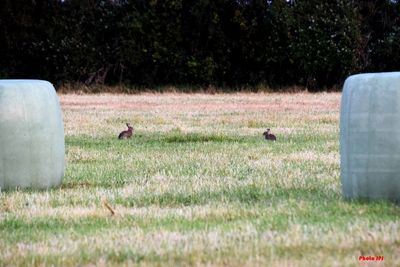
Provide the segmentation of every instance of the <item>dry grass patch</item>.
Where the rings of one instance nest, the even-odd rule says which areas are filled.
[[[385,259],[381,266],[400,266],[399,206],[388,202],[345,202],[341,197],[339,170],[339,93],[309,94],[305,93],[285,94],[268,93],[208,94],[147,93],[135,95],[101,94],[97,95],[61,94],[60,98],[65,121],[67,166],[63,187],[47,191],[12,191],[0,193],[0,266],[289,266],[361,266],[358,256],[383,255]],[[126,121],[135,127],[134,138],[126,141],[117,140],[118,133],[125,128]],[[267,127],[279,138],[276,142],[266,142],[261,135]]]

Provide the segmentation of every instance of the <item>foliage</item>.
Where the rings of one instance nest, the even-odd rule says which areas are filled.
[[[265,84],[276,88],[293,85],[304,85],[313,90],[340,85],[348,74],[364,71],[388,71],[399,69],[400,3],[391,1],[351,1],[337,0],[333,1],[235,0],[168,0],[164,1],[94,0],[3,0],[0,4],[0,78],[36,78],[52,80],[55,84],[66,82],[82,82],[89,84],[167,85],[234,86]]]
[[[400,66],[400,5],[398,1],[390,1],[381,0],[377,1],[356,1],[356,6],[359,12],[362,33],[360,59],[361,67],[369,71],[389,71],[398,70]]]
[[[295,23],[292,28],[292,39],[289,47],[291,51],[293,61],[297,63],[296,73],[300,83],[305,84],[311,89],[338,84],[350,73],[355,71],[356,61],[357,40],[359,36],[357,25],[356,15],[349,1],[344,0],[328,1],[310,0],[308,1],[298,1],[298,3],[294,8],[294,19]]]

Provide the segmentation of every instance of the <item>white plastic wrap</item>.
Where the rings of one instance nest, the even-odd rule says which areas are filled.
[[[340,122],[341,179],[343,191],[345,198],[385,199],[400,200],[400,71],[390,73],[380,73],[362,74],[351,76],[345,81],[342,97]]]
[[[65,165],[64,156],[65,152],[64,135],[64,130],[61,111],[58,98],[54,88],[49,82],[36,80],[0,80],[0,189],[17,188],[47,188],[60,185],[63,178]]]

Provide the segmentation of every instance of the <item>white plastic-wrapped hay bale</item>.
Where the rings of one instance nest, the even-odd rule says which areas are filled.
[[[400,71],[391,73],[380,73],[362,74],[351,76],[346,80],[343,91],[341,107],[340,128],[341,178],[343,191],[345,198],[386,199],[400,201]]]
[[[49,82],[36,80],[0,80],[0,189],[17,188],[47,188],[60,185],[64,174],[64,155],[65,151],[64,138],[64,131],[61,111],[57,95],[53,86]]]

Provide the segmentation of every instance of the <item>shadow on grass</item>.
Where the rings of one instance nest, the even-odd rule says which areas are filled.
[[[302,188],[294,189],[280,189],[268,190],[252,185],[248,185],[233,189],[228,189],[228,188],[217,191],[213,191],[205,190],[197,192],[179,193],[166,192],[160,195],[150,195],[134,197],[122,198],[116,199],[116,203],[119,204],[130,207],[140,207],[154,205],[165,207],[187,206],[196,205],[202,205],[210,203],[221,202],[225,203],[236,202],[244,204],[261,204],[263,203],[268,205],[282,201],[286,201],[289,199],[308,201],[312,202],[313,201],[336,202],[341,200],[341,196],[332,191],[333,192],[327,192],[314,189],[306,189]]]
[[[111,137],[93,138],[88,136],[74,137],[66,137],[66,143],[67,147],[77,146],[81,148],[98,149],[102,149],[124,147],[131,145],[156,145],[161,146],[164,144],[168,145],[178,143],[204,143],[208,142],[221,143],[237,143],[252,142],[257,139],[253,137],[246,138],[241,136],[234,136],[218,134],[212,134],[190,133],[179,134],[175,132],[164,134],[153,134],[149,135],[137,134],[131,139],[127,140],[121,140]]]
[[[160,142],[173,143],[181,143],[212,142],[244,142],[246,138],[225,135],[211,134],[208,135],[196,133],[190,133],[188,134],[171,134],[163,136],[162,136],[156,140]]]

